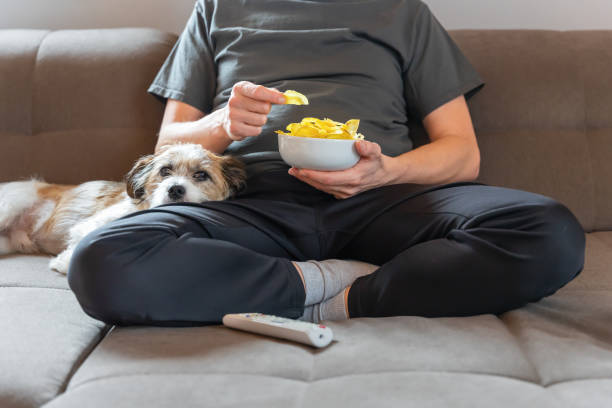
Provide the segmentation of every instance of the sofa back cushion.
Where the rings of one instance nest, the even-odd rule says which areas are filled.
[[[456,31],[452,35],[487,82],[486,87],[469,102],[481,150],[482,159],[480,180],[486,183],[516,188],[548,195],[564,203],[575,213],[586,230],[610,230],[612,224],[612,31],[570,32],[540,31],[468,31]]]
[[[480,182],[546,194],[561,201],[575,213],[587,231],[612,229],[612,46],[612,31],[572,32],[538,31],[459,30],[450,33],[488,84],[469,101],[482,155]],[[75,183],[96,179],[121,179],[138,156],[153,151],[164,106],[145,91],[171,49],[177,36],[150,29],[112,29],[75,31],[0,30],[0,176],[0,182],[39,174],[50,182]],[[422,142],[426,140],[419,125],[415,123],[415,136]]]
[[[0,145],[0,182],[35,176],[39,176],[50,182],[75,183],[96,179],[121,180],[139,155],[153,152],[164,106],[145,92],[176,40],[176,36],[150,29],[73,30],[72,31],[0,30]]]

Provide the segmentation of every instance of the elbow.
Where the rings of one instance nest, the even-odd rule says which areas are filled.
[[[480,153],[477,146],[470,155],[469,159],[467,160],[460,178],[462,179],[459,181],[475,181],[479,177],[480,173],[480,166],[481,162]]]
[[[476,149],[473,161],[472,159],[471,174],[471,180],[469,181],[474,181],[478,178],[480,174],[480,170],[481,160],[480,153],[478,148],[476,148]]]
[[[170,143],[168,143],[162,140],[161,135],[160,135],[154,149],[154,154],[155,154],[159,153],[160,149],[164,146]]]
[[[157,154],[163,146],[169,145],[173,143],[171,139],[164,130],[164,128],[162,128],[159,133],[158,135],[158,139],[156,144],[154,152]]]

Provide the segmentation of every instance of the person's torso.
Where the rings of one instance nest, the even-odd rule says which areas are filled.
[[[209,24],[209,40],[217,69],[217,89],[213,109],[224,107],[230,97],[232,87],[236,82],[245,80],[283,91],[293,89],[306,95],[311,103],[306,106],[274,105],[260,136],[233,143],[227,151],[234,154],[243,154],[278,150],[276,130],[283,130],[290,122],[298,122],[305,117],[329,118],[343,122],[353,118],[361,120],[359,131],[369,140],[380,144],[384,154],[395,156],[412,149],[413,145],[409,136],[407,112],[404,91],[403,71],[407,56],[405,17],[422,4],[417,0],[319,1],[273,0],[211,0],[202,2]]]

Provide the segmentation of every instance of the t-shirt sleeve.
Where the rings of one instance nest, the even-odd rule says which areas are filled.
[[[468,98],[482,88],[484,83],[480,76],[426,5],[421,3],[412,23],[408,26],[410,31],[408,36],[409,56],[404,72],[405,95],[409,113],[411,117],[421,120],[437,108],[463,94]]]
[[[214,63],[213,52],[209,42],[208,27],[205,14],[200,2],[198,0],[184,30],[149,88],[148,92],[164,100],[170,98],[184,102],[200,110],[205,113],[209,113],[212,109],[216,86],[216,71]]]

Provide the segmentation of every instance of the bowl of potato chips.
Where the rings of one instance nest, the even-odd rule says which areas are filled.
[[[359,125],[359,119],[351,119],[345,123],[337,122],[327,118],[322,120],[317,118],[306,117],[299,123],[291,123],[286,127],[286,131],[276,131],[278,138],[279,151],[282,158],[286,163],[296,168],[331,171],[347,169],[354,166],[359,161],[360,157],[354,146],[356,141],[364,139],[363,135],[357,132]]]

